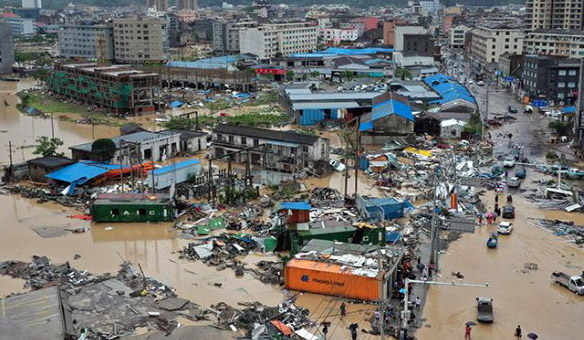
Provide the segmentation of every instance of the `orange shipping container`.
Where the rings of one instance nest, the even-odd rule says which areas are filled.
[[[291,259],[286,266],[286,288],[299,291],[350,298],[352,299],[372,301],[378,300],[379,296],[379,281],[377,277],[370,277],[353,274],[353,270],[349,267],[343,266],[336,264],[305,260]]]

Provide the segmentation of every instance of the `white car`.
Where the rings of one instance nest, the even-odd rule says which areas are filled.
[[[503,164],[504,167],[508,167],[510,168],[514,167],[515,163],[516,162],[514,157],[513,156],[509,156],[505,158]]]
[[[511,234],[511,233],[513,229],[513,223],[505,221],[504,221],[502,222],[501,222],[498,228],[498,234],[502,234],[507,235]]]
[[[331,159],[329,163],[332,168],[336,171],[337,171],[341,172],[345,170],[346,167],[345,164],[344,164],[337,160],[333,159]]]

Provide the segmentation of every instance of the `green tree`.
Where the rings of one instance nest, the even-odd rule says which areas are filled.
[[[294,74],[295,73],[291,70],[288,70],[286,73],[286,79],[289,80],[293,80]]]
[[[109,162],[113,157],[115,153],[117,148],[115,144],[112,140],[107,138],[95,140],[92,144],[91,151],[94,156],[101,162]]]
[[[63,156],[63,153],[57,153],[57,148],[63,144],[62,140],[58,138],[50,138],[46,136],[41,137],[36,139],[37,145],[33,154],[37,155],[41,155],[42,157],[57,156]]]
[[[395,76],[400,78],[403,80],[408,79],[412,79],[412,75],[410,71],[404,68],[400,68],[396,70],[395,75]]]
[[[571,127],[569,123],[565,123],[557,121],[553,121],[549,123],[548,127],[557,135],[562,136],[567,135],[570,133]]]
[[[478,113],[474,113],[476,114],[472,114],[470,118],[465,127],[464,131],[473,135],[481,135],[482,133],[482,124],[480,116]]]

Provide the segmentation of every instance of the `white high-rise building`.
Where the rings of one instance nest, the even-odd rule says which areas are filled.
[[[42,7],[42,0],[22,0],[22,7],[24,8],[28,8],[41,9]]]
[[[316,51],[317,45],[317,40],[318,34],[317,27],[310,22],[292,22],[290,23],[272,23],[244,29],[240,31],[240,52],[255,54],[261,59],[265,59],[272,58],[278,55],[286,56],[294,53],[304,53]]]

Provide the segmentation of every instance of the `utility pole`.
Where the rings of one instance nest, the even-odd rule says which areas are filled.
[[[355,161],[355,165],[354,163],[355,171],[355,198],[357,197],[358,191],[358,167],[359,161],[360,141],[360,115],[357,120],[356,129],[357,129],[356,136],[356,140]]]
[[[51,125],[52,139],[54,139],[55,138],[54,131],[53,113],[52,111],[50,114],[51,121]]]
[[[385,293],[384,284],[384,262],[381,246],[378,250],[378,254],[379,286],[379,315],[380,315],[379,319],[380,339],[385,340],[385,321],[384,298]]]
[[[433,176],[433,196],[431,217],[430,222],[431,220],[431,245],[430,262],[434,263],[436,271],[438,271],[437,262],[437,252],[438,254],[437,247],[439,234],[437,225],[436,224],[436,207],[437,185],[438,184],[436,169]]]
[[[410,283],[418,283],[428,285],[438,285],[458,287],[480,287],[489,288],[489,283],[480,284],[476,284],[458,283],[454,281],[450,282],[429,281],[423,280],[412,280],[406,277],[405,281],[404,308],[402,319],[402,330],[407,330],[408,326],[407,322],[409,318],[409,299],[408,292]]]
[[[347,198],[348,182],[349,170],[348,172],[349,148],[349,139],[350,135],[347,130],[348,130],[348,123],[347,121],[345,132],[346,133],[345,138],[346,138],[345,143],[345,184],[344,193],[345,201]]]

